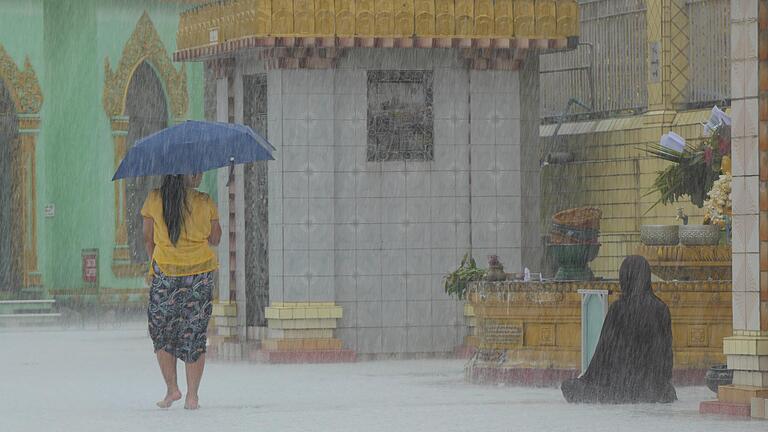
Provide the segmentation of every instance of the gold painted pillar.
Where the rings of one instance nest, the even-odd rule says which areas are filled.
[[[36,144],[39,133],[40,119],[37,114],[19,114],[18,118],[19,122],[19,159],[18,164],[20,183],[19,191],[20,195],[19,202],[21,206],[20,231],[23,236],[23,285],[25,289],[37,289],[42,287],[41,275],[38,269],[37,242],[37,201],[36,178]]]
[[[685,0],[648,0],[646,14],[647,50],[647,66],[648,112],[646,116],[646,124],[669,124],[673,120],[676,110],[687,102],[688,83],[689,79],[688,64],[688,48],[689,42],[687,7]]]
[[[115,196],[115,245],[113,250],[112,267],[114,274],[119,277],[136,277],[148,271],[145,265],[132,263],[130,255],[130,248],[128,244],[127,218],[127,204],[126,181],[125,179],[114,182]],[[115,171],[126,154],[128,146],[127,141],[129,118],[125,116],[112,116],[111,121],[112,136],[114,147],[114,168]]]

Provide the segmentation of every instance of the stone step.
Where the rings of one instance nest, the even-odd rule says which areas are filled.
[[[768,389],[759,387],[745,386],[727,385],[718,387],[718,400],[721,402],[743,405],[750,405],[752,398],[768,398]]]
[[[54,313],[55,300],[4,300],[0,302],[0,316],[13,315],[46,314]]]
[[[733,403],[716,401],[705,401],[700,403],[699,412],[702,414],[712,414],[725,415],[737,417],[750,417],[750,404]]]
[[[356,361],[356,352],[349,350],[306,351],[269,351],[261,350],[252,353],[251,361],[275,364],[306,363],[347,363]]]
[[[768,416],[766,415],[768,406],[768,399],[762,398],[751,398],[751,417],[754,418],[766,419]]]
[[[337,351],[342,349],[343,344],[340,339],[330,338],[325,339],[266,339],[261,342],[262,349],[266,351],[298,351],[302,352],[307,351],[323,351],[332,350]]]
[[[472,346],[465,345],[461,345],[455,348],[454,353],[455,357],[459,359],[469,359],[476,352],[476,348]]]

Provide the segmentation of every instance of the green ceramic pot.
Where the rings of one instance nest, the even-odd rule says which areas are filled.
[[[698,225],[692,224],[690,225],[679,225],[679,236],[681,244],[690,246],[707,245],[717,245],[720,241],[721,228],[717,225]]]
[[[594,275],[589,267],[589,263],[597,257],[600,248],[600,244],[552,244],[548,246],[554,259],[558,264],[559,268],[555,277],[556,280],[590,280],[594,279]]]

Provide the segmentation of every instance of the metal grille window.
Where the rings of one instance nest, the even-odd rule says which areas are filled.
[[[690,77],[688,98],[691,105],[715,103],[727,100],[731,98],[730,77],[730,0],[687,0],[687,11],[689,26],[689,71]]]
[[[433,160],[433,100],[432,93],[433,76],[431,71],[405,71],[387,70],[368,72],[367,160],[371,161],[418,160],[429,161]]]
[[[266,326],[264,311],[269,304],[268,239],[268,172],[267,161],[258,161],[244,166],[245,230],[245,238],[246,320],[247,326]],[[244,123],[263,135],[267,137],[267,74],[243,75],[243,111]]]
[[[243,75],[244,103],[243,109],[244,115],[244,123],[265,136],[267,135],[267,76],[264,72],[260,74],[248,75]]]
[[[646,9],[644,0],[580,0],[581,22],[580,46],[575,51],[545,54],[540,57],[541,89],[540,109],[542,118],[559,116],[567,106],[569,99],[575,99],[591,107],[593,112],[604,113],[627,111],[641,111],[647,108],[647,76]]]

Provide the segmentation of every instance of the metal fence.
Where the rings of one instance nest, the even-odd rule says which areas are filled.
[[[567,106],[569,99],[576,99],[592,107],[593,112],[601,113],[644,110],[647,106],[647,56],[646,9],[644,0],[580,0],[581,22],[580,46],[574,51],[541,55],[540,71],[541,75],[541,117],[545,118],[560,115]]]
[[[730,0],[686,0],[689,28],[689,83],[688,102],[692,105],[697,105],[718,102],[731,99],[730,66]]]

